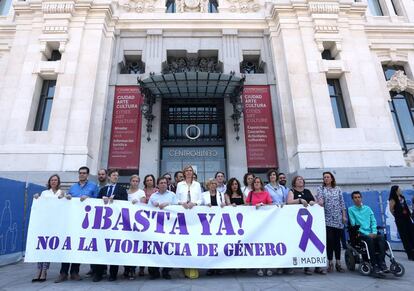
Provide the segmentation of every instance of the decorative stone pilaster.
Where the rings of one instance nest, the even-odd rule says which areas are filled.
[[[222,33],[223,49],[222,59],[224,64],[223,73],[229,73],[232,71],[239,73],[240,69],[240,62],[241,62],[239,50],[238,37],[238,29],[223,29]]]

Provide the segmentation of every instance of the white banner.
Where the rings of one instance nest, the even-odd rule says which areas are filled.
[[[265,206],[258,209],[250,206],[205,207],[200,206],[185,210],[182,206],[169,206],[162,210],[146,205],[134,205],[125,201],[116,201],[112,204],[104,205],[101,199],[88,199],[82,202],[75,198],[71,200],[41,197],[33,202],[30,219],[25,258],[25,262],[65,262],[97,264],[132,265],[189,268],[265,268],[326,266],[326,233],[323,207],[311,206],[304,208],[298,205],[285,206],[281,208],[274,206]]]

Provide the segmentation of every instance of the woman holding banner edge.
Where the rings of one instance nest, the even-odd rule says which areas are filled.
[[[289,191],[287,199],[287,204],[301,204],[305,207],[316,205],[315,198],[310,190],[305,188],[305,179],[301,176],[295,176],[292,181],[292,189]],[[316,267],[314,271],[316,273],[326,275],[326,270],[319,267]],[[304,267],[304,273],[307,275],[312,275],[312,273],[308,267]]]
[[[36,193],[33,197],[34,199],[38,199],[40,197],[52,197],[60,199],[64,197],[64,192],[60,189],[60,185],[61,183],[59,175],[55,174],[51,176],[50,176],[47,183],[47,190],[42,191],[40,195]],[[37,274],[32,280],[32,282],[42,282],[46,281],[47,275],[47,270],[49,269],[50,263],[48,262],[41,262],[37,263],[37,270],[38,270]]]

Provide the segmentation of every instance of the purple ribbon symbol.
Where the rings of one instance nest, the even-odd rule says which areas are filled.
[[[313,231],[312,228],[313,218],[311,214],[306,208],[303,208],[298,211],[297,217],[297,221],[303,230],[303,233],[300,241],[299,248],[302,249],[305,253],[307,246],[308,242],[310,239],[315,246],[322,254],[325,248],[324,244],[322,243]],[[306,222],[303,217],[303,216],[307,216]]]

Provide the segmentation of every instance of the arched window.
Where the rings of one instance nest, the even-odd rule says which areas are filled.
[[[395,65],[393,66],[384,66],[383,68],[388,87],[390,90],[390,107],[394,123],[396,128],[400,143],[404,151],[407,152],[412,149],[414,149],[414,98],[412,93],[414,89],[414,81],[408,79],[405,73],[404,67]],[[406,84],[402,88],[401,84]]]
[[[391,99],[390,104],[391,110],[401,145],[405,151],[409,151],[409,150],[414,148],[414,100],[413,95],[407,92],[402,92],[398,93],[394,92],[391,92]]]
[[[218,13],[218,0],[209,0],[208,8],[208,12],[211,13]]]
[[[166,3],[166,13],[176,13],[176,5],[175,0],[167,0]]]

